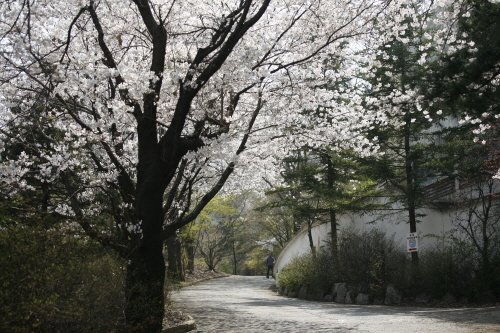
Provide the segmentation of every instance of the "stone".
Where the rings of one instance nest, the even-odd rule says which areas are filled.
[[[303,299],[307,299],[307,287],[305,286],[301,286],[298,293],[298,298]]]
[[[368,294],[369,292],[369,284],[365,282],[363,282],[359,284],[358,291],[359,293]]]
[[[402,297],[396,289],[391,283],[387,286],[384,304],[387,305],[399,305],[401,302]]]
[[[491,292],[485,291],[481,292],[479,292],[474,295],[473,297],[475,301],[481,304],[495,304],[496,300],[496,299],[495,295]]]
[[[162,333],[183,333],[195,330],[196,328],[196,324],[194,320],[191,316],[187,315],[188,319],[185,321],[175,326],[163,328],[161,332]]]
[[[347,291],[345,298],[345,303],[348,304],[353,304],[353,292],[351,291]]]
[[[452,304],[457,302],[457,299],[449,292],[447,292],[443,297],[441,301],[442,303],[447,304]]]
[[[310,300],[319,301],[323,301],[324,299],[324,292],[321,290],[315,290],[317,291],[313,291],[309,293],[308,292],[307,299]]]
[[[335,298],[335,302],[340,303],[345,303],[345,299],[347,292],[347,284],[345,283],[336,283],[335,286],[336,295]]]
[[[365,305],[369,304],[369,295],[364,293],[359,293],[356,298],[356,304]]]
[[[424,294],[420,294],[416,296],[415,301],[416,303],[421,304],[425,304],[429,303],[431,298],[428,295]]]

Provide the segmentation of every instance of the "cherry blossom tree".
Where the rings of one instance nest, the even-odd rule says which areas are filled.
[[[386,39],[373,28],[395,18],[387,29],[397,26],[402,1],[354,0],[350,1],[256,0],[201,1],[183,0],[84,1],[8,0],[0,3],[0,150],[14,143],[25,148],[3,158],[0,165],[1,189],[5,196],[36,189],[37,184],[44,184],[46,193],[54,192],[46,204],[47,210],[79,223],[89,236],[114,249],[127,261],[125,318],[128,332],[157,332],[161,330],[164,307],[163,291],[165,271],[162,249],[166,238],[193,220],[225,184],[233,187],[256,186],[263,173],[272,173],[266,164],[292,147],[300,147],[306,142],[312,146],[334,140],[360,152],[373,151],[373,144],[361,134],[364,128],[371,125],[377,116],[364,109],[354,89],[335,91],[321,87],[325,82],[354,77],[352,56],[364,45],[375,48]],[[313,118],[299,112],[304,109],[324,111]],[[95,223],[96,216],[111,216],[110,223]],[[342,59],[339,66],[329,67],[329,60]]]

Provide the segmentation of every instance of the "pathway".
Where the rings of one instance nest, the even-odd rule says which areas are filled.
[[[379,332],[388,333],[415,332],[436,333],[487,333],[500,332],[500,307],[450,309],[348,305],[332,303],[314,302],[279,296],[270,289],[275,280],[268,280],[264,277],[252,277],[232,276],[213,280],[182,289],[172,295],[179,308],[193,316],[198,327],[197,332],[285,332],[289,333],[320,332],[332,332],[337,333],[352,332],[375,333]]]

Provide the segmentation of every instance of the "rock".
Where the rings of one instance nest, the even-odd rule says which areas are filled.
[[[331,293],[333,298],[335,298],[337,294],[337,288],[339,283],[335,283],[332,288]]]
[[[323,301],[324,299],[324,292],[321,290],[317,290],[309,293],[308,292],[307,299],[317,301]]]
[[[457,302],[457,299],[449,292],[447,292],[443,297],[441,301],[442,303],[447,304],[452,304]]]
[[[393,285],[389,284],[387,287],[386,292],[384,304],[387,305],[399,305],[401,302],[402,297]]]
[[[347,284],[345,283],[336,283],[334,289],[335,287],[336,294],[335,298],[335,302],[340,303],[345,303],[345,299],[347,292]]]
[[[196,329],[196,324],[194,320],[190,315],[187,320],[175,326],[163,328],[161,332],[164,333],[183,333],[191,331]]]
[[[415,301],[416,303],[421,304],[425,304],[429,303],[431,298],[428,295],[424,294],[420,294],[416,296]]]
[[[495,295],[491,292],[487,291],[483,291],[474,295],[474,297],[473,297],[476,302],[482,304],[495,304],[496,300],[496,299]]]
[[[364,293],[359,293],[356,298],[356,304],[365,305],[369,304],[369,295]]]
[[[324,296],[323,300],[327,302],[332,302],[333,300],[333,295],[329,294],[328,294]]]
[[[301,286],[301,288],[299,290],[298,294],[298,298],[303,299],[307,299],[307,287],[305,286]]]
[[[348,304],[353,304],[353,292],[351,291],[347,291],[345,298],[345,303]]]
[[[358,291],[360,293],[368,294],[369,292],[369,284],[365,282],[363,282],[359,284]]]

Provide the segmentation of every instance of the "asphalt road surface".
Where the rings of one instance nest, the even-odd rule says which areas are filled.
[[[322,302],[315,302],[283,297],[270,289],[275,280],[269,280],[264,277],[252,277],[232,276],[208,281],[182,289],[172,295],[177,307],[193,316],[198,327],[195,332],[285,332],[295,333],[314,332],[412,333],[460,333],[464,332],[485,333],[500,332],[500,307],[470,308],[431,308],[348,305]]]

